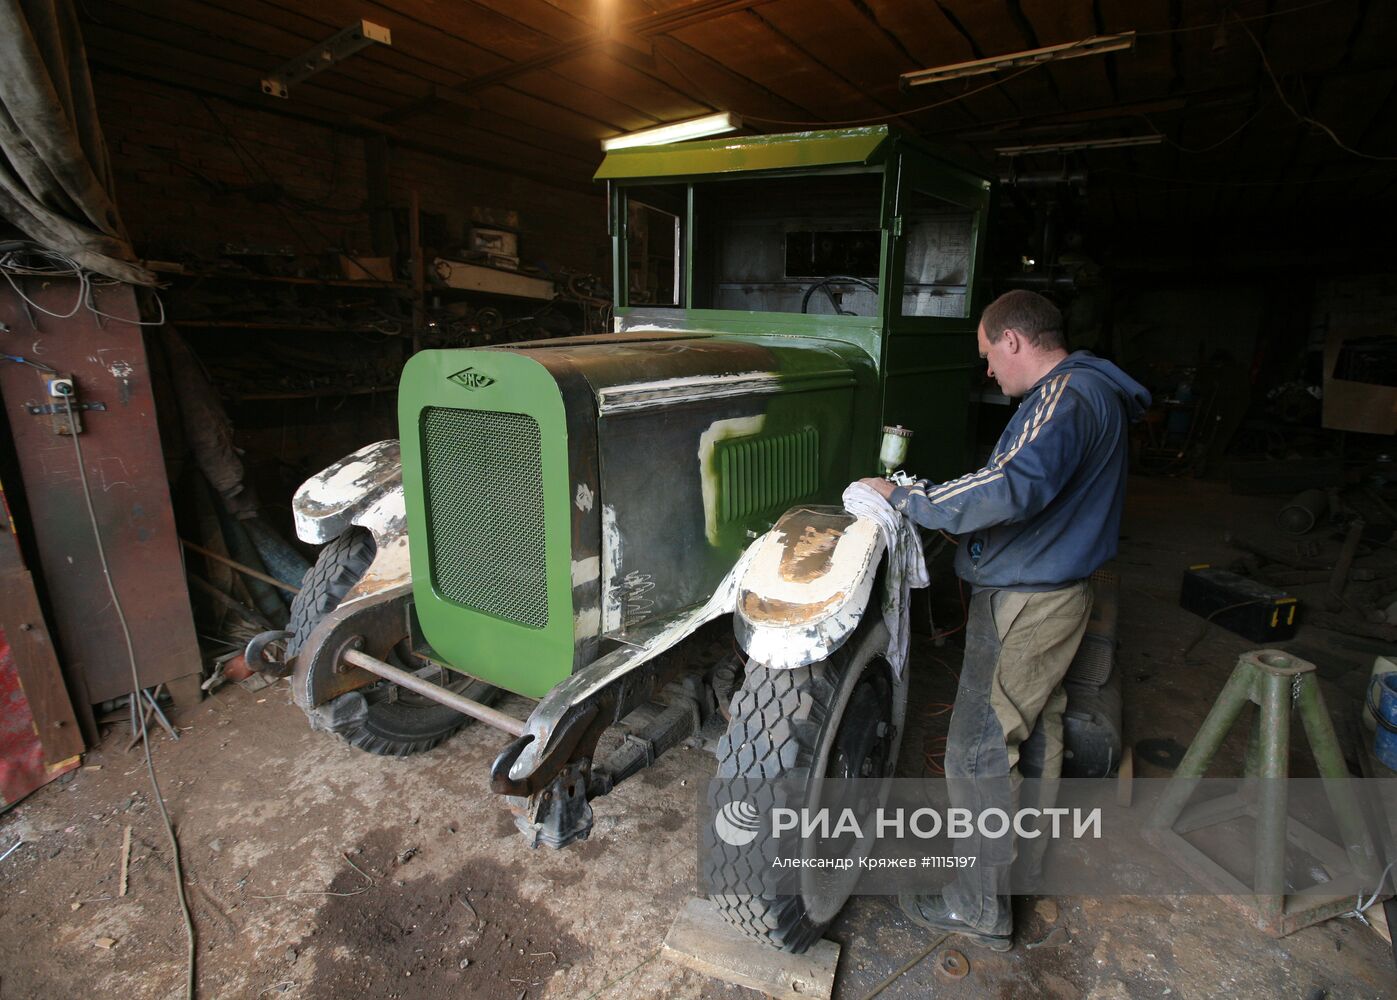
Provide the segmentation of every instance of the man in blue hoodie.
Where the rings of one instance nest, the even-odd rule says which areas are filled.
[[[1062,682],[1084,632],[1093,599],[1087,577],[1116,554],[1128,463],[1127,427],[1150,403],[1149,393],[1116,366],[1085,351],[1068,353],[1060,310],[1040,294],[1019,290],[1006,293],[985,309],[977,334],[980,355],[1006,396],[1023,398],[984,469],[945,483],[917,482],[904,488],[882,479],[864,480],[918,525],[957,536],[956,573],[972,587],[963,666],[948,735],[945,762],[951,804],[977,813],[994,806],[1012,812],[1018,781],[1020,748],[1037,729],[1045,797],[1060,777],[1063,753],[1062,714],[1067,701]],[[1010,868],[1014,858],[1012,837],[961,844],[961,851],[977,858],[942,893],[900,896],[901,907],[913,921],[928,928],[962,934],[1001,952],[1011,947]],[[1041,860],[1042,836],[1031,842]]]

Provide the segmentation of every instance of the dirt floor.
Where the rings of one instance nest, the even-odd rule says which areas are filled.
[[[399,761],[368,756],[308,727],[282,683],[254,694],[233,686],[179,718],[181,741],[155,737],[155,761],[179,832],[199,939],[199,996],[226,998],[519,998],[750,997],[758,995],[675,966],[658,955],[666,930],[695,887],[697,794],[715,767],[710,752],[684,746],[598,802],[592,838],[565,851],[529,850],[485,782],[502,737],[476,725],[424,756]],[[170,856],[138,752],[124,753],[126,733],[114,730],[85,760],[86,767],[48,786],[0,818],[0,852],[21,838],[25,843],[0,864],[0,999],[115,996],[128,1000],[162,1000],[183,995],[183,938],[172,890]],[[1397,996],[1391,951],[1375,934],[1352,919],[1334,920],[1278,940],[1254,931],[1222,900],[1200,897],[1018,900],[1016,949],[1002,956],[962,944],[971,972],[955,984],[935,972],[934,952],[879,994],[888,1000],[936,995],[1013,998],[1365,998]],[[1226,532],[1269,533],[1280,498],[1234,498],[1222,485],[1179,480],[1133,480],[1121,556],[1121,650],[1128,742],[1169,737],[1186,746],[1240,652],[1253,645],[1177,609],[1180,573],[1191,564],[1235,559]],[[836,996],[857,1000],[925,949],[928,938],[881,896],[851,901],[828,935],[842,945]],[[1337,714],[1355,710],[1352,690],[1384,644],[1308,627],[1292,645],[1324,666],[1325,692]],[[935,650],[923,639],[914,649],[913,706],[951,697],[959,652],[953,641]],[[916,776],[945,719],[917,719],[903,750],[903,771]],[[119,894],[121,844],[128,825],[132,839],[128,892]],[[1236,766],[1241,743],[1233,739],[1222,767]],[[522,716],[528,705],[514,700],[501,707]],[[1140,776],[1167,775],[1141,762]]]

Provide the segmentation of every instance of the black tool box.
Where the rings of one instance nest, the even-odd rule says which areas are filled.
[[[1296,630],[1299,608],[1298,600],[1284,591],[1240,575],[1203,564],[1189,568],[1183,576],[1180,604],[1183,608],[1216,624],[1256,642],[1275,642],[1292,638]]]

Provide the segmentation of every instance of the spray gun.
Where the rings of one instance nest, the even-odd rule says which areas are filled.
[[[884,477],[900,485],[908,485],[914,481],[912,477],[898,468],[907,458],[912,431],[899,425],[883,427],[879,456],[879,462]]]

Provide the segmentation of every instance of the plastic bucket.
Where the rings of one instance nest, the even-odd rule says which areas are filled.
[[[1386,672],[1375,677],[1370,685],[1368,703],[1377,723],[1374,747],[1375,754],[1383,765],[1397,771],[1397,672]],[[1375,690],[1379,695],[1374,698]]]
[[[1397,659],[1380,656],[1376,656],[1370,671],[1370,688],[1377,677],[1388,672],[1397,671]],[[1374,710],[1375,706],[1371,704],[1371,700],[1365,700],[1361,715],[1362,723],[1370,733],[1377,729]]]

